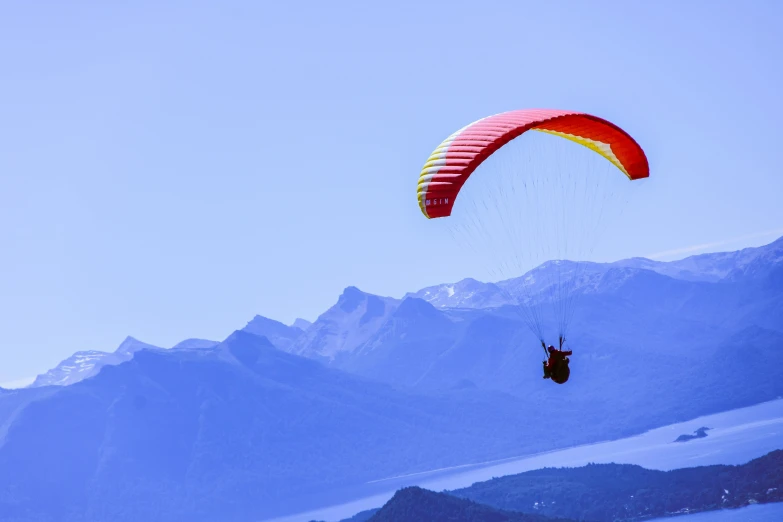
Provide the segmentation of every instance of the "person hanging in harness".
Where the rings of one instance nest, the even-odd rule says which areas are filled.
[[[543,362],[544,379],[551,379],[555,382],[561,384],[567,381],[571,371],[568,369],[569,360],[567,356],[573,355],[571,350],[561,350],[565,340],[562,336],[560,339],[560,348],[556,349],[551,345],[547,348],[545,343],[542,340],[542,345],[548,353],[548,360]]]

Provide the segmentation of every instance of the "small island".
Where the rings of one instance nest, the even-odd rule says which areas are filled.
[[[712,428],[705,427],[701,427],[695,431],[691,434],[684,434],[679,436],[674,442],[686,442],[694,439],[703,438],[707,436],[706,432]]]

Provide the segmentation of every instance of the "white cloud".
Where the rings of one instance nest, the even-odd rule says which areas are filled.
[[[650,259],[656,259],[700,252],[718,247],[761,237],[776,236],[783,235],[783,229],[776,229],[767,231],[754,233],[748,235],[715,242],[699,244],[660,252],[644,256]]]

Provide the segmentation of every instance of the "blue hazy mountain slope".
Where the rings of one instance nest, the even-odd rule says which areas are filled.
[[[258,315],[256,315],[242,330],[260,336],[266,337],[273,345],[279,349],[287,351],[295,340],[303,334],[303,329],[296,326],[289,326],[277,321]]]
[[[337,303],[321,315],[293,345],[290,350],[294,353],[316,359],[333,362],[351,354],[356,347],[364,343],[377,332],[399,305],[400,300],[368,294],[355,287],[347,287],[339,297]]]
[[[173,350],[186,349],[200,349],[211,348],[219,344],[217,341],[206,340],[204,339],[190,338],[185,340],[178,343],[172,347]]]
[[[16,418],[24,411],[27,405],[33,402],[50,396],[56,393],[59,387],[37,387],[33,388],[7,390],[0,387],[0,447],[2,446],[8,429],[13,423]]]
[[[53,520],[70,521],[246,520],[340,499],[339,489],[382,477],[516,454],[521,450],[540,451],[557,445],[545,434],[574,432],[574,440],[595,440],[604,430],[600,425],[574,429],[575,410],[566,406],[567,415],[553,423],[545,423],[535,404],[522,404],[507,396],[463,390],[437,396],[416,395],[328,368],[317,362],[277,350],[267,339],[238,330],[214,349],[143,351],[121,365],[104,367],[97,376],[67,387],[47,387],[0,395],[0,411],[13,409],[0,452],[0,519],[7,521]]]
[[[350,352],[343,352],[342,357],[332,361],[336,366],[359,374],[397,384],[413,385],[420,376],[425,374],[434,362],[442,353],[444,346],[449,346],[457,339],[462,325],[453,321],[447,315],[421,299],[405,298],[369,340],[361,344]]]
[[[291,326],[295,328],[298,328],[303,331],[307,330],[312,324],[311,322],[306,320],[302,318],[298,318],[297,317]]]

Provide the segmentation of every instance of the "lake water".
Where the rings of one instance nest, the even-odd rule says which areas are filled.
[[[361,511],[382,506],[401,487],[415,485],[435,491],[451,490],[466,487],[476,482],[546,467],[577,467],[591,463],[608,463],[637,464],[649,469],[667,470],[679,468],[718,464],[742,464],[776,449],[783,449],[783,400],[779,399],[749,407],[707,416],[659,428],[629,438],[580,446],[539,454],[429,471],[405,476],[381,478],[369,484],[374,488],[384,485],[384,492],[360,498],[354,501],[294,515],[269,519],[265,522],[307,522],[314,519],[331,522],[349,517]],[[757,518],[761,522],[770,520],[783,521],[778,503],[730,511],[723,511],[684,516],[688,522],[719,522],[739,520],[757,520],[749,518],[729,518],[741,512],[763,517],[774,512],[774,518]],[[680,443],[672,442],[680,435],[692,433],[702,427],[708,427],[707,437]],[[698,518],[712,516],[727,518]]]
[[[663,522],[661,521],[676,522],[779,522],[783,521],[783,502],[778,503],[762,504],[737,509],[714,511],[682,516],[653,519],[649,522]]]

